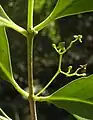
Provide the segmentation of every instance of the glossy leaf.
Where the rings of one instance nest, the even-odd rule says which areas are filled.
[[[90,12],[93,11],[93,0],[58,0],[58,1],[52,13],[51,12],[51,17],[54,17],[56,19],[66,16],[72,15],[80,13]]]
[[[0,26],[3,26],[12,27],[13,22],[12,21],[7,15],[3,9],[1,5],[0,6]]]
[[[72,114],[78,115],[79,116],[83,118],[89,119],[93,119],[93,75],[92,75],[88,77],[85,77],[75,80],[72,82],[71,82],[62,88],[61,88],[51,95],[47,97],[43,98],[40,98],[46,101],[51,102],[57,106],[57,107],[62,108],[66,110]]]
[[[6,80],[10,81],[13,77],[11,65],[10,54],[9,50],[9,46],[7,37],[6,32],[4,27],[0,27],[0,77],[1,77],[5,80]]]
[[[4,80],[6,80],[11,83],[20,94],[26,98],[28,98],[29,94],[21,88],[20,87],[16,82],[13,77],[11,65],[10,54],[9,50],[9,46],[7,37],[6,32],[4,27],[0,27],[0,77]]]
[[[54,9],[50,15],[49,14],[48,18],[44,19],[46,20],[44,21],[35,27],[35,31],[36,30],[38,31],[42,29],[48,24],[52,21],[59,18],[67,16],[79,14],[79,13],[92,12],[93,10],[93,0],[58,0],[56,5]]]
[[[1,5],[0,6],[0,26],[10,27],[11,28],[19,32],[25,36],[27,36],[27,34],[26,30],[15,24],[7,15],[3,9]]]
[[[77,115],[72,115],[78,120],[91,120],[89,119],[83,118]]]

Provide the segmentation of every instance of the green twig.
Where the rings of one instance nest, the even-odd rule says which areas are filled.
[[[61,73],[67,76],[67,77],[76,76],[74,75],[79,76],[86,76],[86,73],[82,73],[80,74],[77,72],[83,68],[78,68],[74,73],[70,73],[70,69],[71,70],[69,67],[67,72],[65,72],[61,70],[60,69],[60,73]],[[70,67],[71,67],[71,66],[70,65]]]
[[[28,33],[27,40],[27,51],[28,65],[28,83],[29,91],[29,95],[28,99],[29,99],[30,110],[31,116],[31,120],[37,120],[36,105],[35,101],[33,97],[34,96],[34,92],[33,87],[34,89],[33,82],[33,42],[35,34],[35,31],[33,31],[33,14],[34,0],[28,0],[28,20],[27,29]]]
[[[71,41],[70,45],[60,54],[62,54],[66,53],[72,46],[76,41],[79,41],[81,44],[82,42],[81,38],[82,40],[82,35],[74,35],[75,40]]]
[[[60,54],[59,60],[59,64],[58,71],[62,70],[61,69],[62,59],[62,54]]]
[[[28,23],[27,27],[28,31],[30,31],[28,30],[33,28],[33,10],[34,4],[34,0],[28,0]]]
[[[11,118],[7,116],[5,112],[0,108],[1,113],[5,116],[5,119],[9,120],[13,120]],[[0,116],[1,117],[3,118],[3,116]]]
[[[72,46],[78,39],[77,37],[75,40],[71,41],[70,45],[62,52],[62,54],[66,53]]]
[[[39,92],[35,95],[38,96],[45,91],[54,80],[57,76],[58,76],[59,72],[58,70],[56,73],[46,86]]]
[[[86,73],[79,74],[75,72],[73,73],[67,73],[61,70],[60,73],[61,73],[67,76],[67,77],[76,76],[74,75],[79,76],[86,76]]]
[[[62,55],[60,55],[59,61],[58,70],[52,78],[48,83],[41,91],[36,94],[36,96],[37,96],[44,92],[55,79],[57,77],[61,70],[62,59]]]
[[[41,91],[36,94],[36,98],[38,96],[45,91],[54,80],[58,75],[60,73],[61,73],[69,77],[76,75],[79,76],[85,76],[86,74],[85,73],[79,74],[78,73],[79,70],[83,68],[84,68],[84,67],[84,66],[82,66],[75,71],[74,73],[70,73],[72,69],[72,66],[70,66],[69,65],[68,70],[69,71],[65,72],[61,70],[62,58],[63,54],[67,52],[78,39],[81,43],[82,41],[81,40],[82,36],[80,35],[76,36],[74,36],[75,38],[75,40],[71,41],[70,45],[65,49],[65,48],[66,47],[62,48],[62,52],[60,47],[58,50],[59,45],[58,47],[54,44],[52,44],[54,48],[59,54],[60,58],[59,56],[59,61],[58,70],[51,80],[49,82]],[[85,69],[86,67],[85,65],[85,67]]]
[[[33,87],[34,89],[33,82],[33,45],[34,35],[33,34],[29,34],[27,40],[27,48],[28,62],[28,80],[29,94],[29,100],[30,108],[31,116],[31,120],[37,120],[36,108],[36,104],[33,98],[34,94]]]
[[[14,87],[21,95],[27,99],[28,99],[29,93],[25,91],[18,85],[14,79],[13,79],[11,83]]]

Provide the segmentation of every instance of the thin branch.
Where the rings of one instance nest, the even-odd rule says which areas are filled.
[[[60,54],[59,61],[59,65],[58,69],[60,72],[62,61],[62,54]]]
[[[45,91],[54,80],[57,76],[58,76],[59,72],[58,70],[55,75],[53,77],[48,83],[41,91],[36,94],[36,96],[38,96]]]
[[[34,36],[35,35],[32,34],[28,35],[27,44],[27,48],[28,62],[28,80],[29,94],[29,98],[28,96],[30,106],[31,120],[37,120],[36,108],[36,104],[33,98],[34,95],[33,86],[34,88],[33,83],[33,44]]]
[[[11,118],[7,116],[5,112],[0,108],[1,113],[4,115],[7,120],[13,120]],[[3,116],[0,116],[1,117],[3,118]]]
[[[13,79],[11,83],[14,87],[21,95],[27,99],[28,99],[29,93],[24,90],[18,85],[14,79]]]
[[[33,12],[34,4],[34,0],[28,0],[28,21],[27,30],[29,31],[30,28],[33,28]]]
[[[59,62],[58,69],[54,76],[52,78],[43,89],[40,89],[42,90],[35,95],[37,96],[44,92],[55,79],[57,77],[61,70],[62,58],[62,54],[60,54]]]
[[[33,42],[35,34],[35,32],[33,30],[33,12],[34,4],[34,0],[28,0],[28,20],[27,29],[28,33],[27,40],[27,52],[28,66],[28,83],[29,91],[29,95],[28,99],[29,99],[30,110],[31,116],[31,120],[37,120],[36,105],[34,98],[33,99],[34,94],[33,87],[34,89],[33,82]]]
[[[71,41],[70,45],[62,52],[62,54],[66,53],[72,46],[78,39],[77,37],[75,40]]]

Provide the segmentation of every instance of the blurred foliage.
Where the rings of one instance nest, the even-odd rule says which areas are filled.
[[[73,66],[74,70],[79,67],[80,64],[84,64],[86,63],[88,64],[87,69],[87,75],[92,74],[93,72],[92,68],[93,66],[93,32],[92,34],[93,28],[93,13],[89,13],[85,14],[81,14],[76,16],[72,16],[57,20],[51,23],[36,36],[34,43],[34,74],[35,92],[36,92],[44,86],[51,78],[55,73],[57,69],[58,57],[59,57],[55,50],[52,47],[52,43],[56,43],[57,44],[62,41],[66,43],[66,47],[69,45],[70,41],[74,39],[72,35],[76,35],[80,34],[83,35],[83,42],[81,45],[79,42],[75,43],[70,51],[64,56],[63,61],[63,71],[67,71],[68,66],[71,65]],[[27,58],[26,49],[26,41],[24,37],[11,29],[7,29],[7,31],[9,39],[13,69],[15,78],[19,85],[23,88],[27,90],[27,63],[26,56]],[[0,107],[14,120],[30,120],[29,115],[29,109],[28,102],[18,94],[12,86],[8,83],[4,81],[0,80]],[[27,18],[27,0],[0,0],[0,3],[3,7],[12,20],[22,27],[26,28]],[[59,120],[74,120],[74,118],[64,110],[56,108],[56,107],[50,104],[44,103],[37,103],[38,118],[40,118],[37,120],[52,120],[50,119],[57,120],[59,116]],[[43,21],[51,12],[56,3],[57,0],[35,0],[34,17],[34,25],[36,25]],[[76,78],[77,77],[74,77],[68,78],[63,75],[59,75],[53,83],[43,95],[45,95],[49,94]]]

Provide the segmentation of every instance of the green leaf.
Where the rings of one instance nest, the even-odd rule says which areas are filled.
[[[79,13],[92,12],[93,10],[93,0],[58,0],[56,5],[51,14],[41,23],[35,27],[35,31],[36,29],[38,31],[42,29],[48,24],[52,21],[59,18],[67,16],[79,14]]]
[[[91,120],[89,119],[83,118],[77,115],[72,115],[78,120]]]
[[[81,13],[89,12],[93,11],[93,0],[58,0],[58,1],[52,13],[51,12],[51,17],[55,18],[56,19],[67,16],[72,15],[78,14]]]
[[[16,82],[13,77],[12,69],[11,65],[10,54],[8,41],[5,29],[4,27],[0,27],[0,77],[5,80],[6,80],[11,83],[20,94],[26,98],[28,98],[29,94],[21,88],[20,87]]]
[[[3,9],[1,5],[0,6],[0,26],[10,27],[11,28],[17,31],[25,36],[27,36],[27,31],[23,28],[15,24],[7,15]]]
[[[5,80],[11,81],[13,77],[11,65],[10,54],[9,50],[9,46],[7,37],[6,32],[4,27],[0,27],[0,77],[1,77]]]
[[[41,97],[41,100],[45,100],[46,101],[51,102],[57,106],[57,107],[62,108],[66,110],[72,114],[74,114],[82,117],[83,118],[90,119],[92,120],[93,118],[93,75],[89,75],[91,76],[81,78],[73,81],[74,82],[71,82],[65,86],[61,88],[55,92],[51,95],[47,97],[43,98],[45,97]]]
[[[0,6],[0,26],[3,26],[12,27],[13,22],[7,15],[3,9],[1,5]]]

